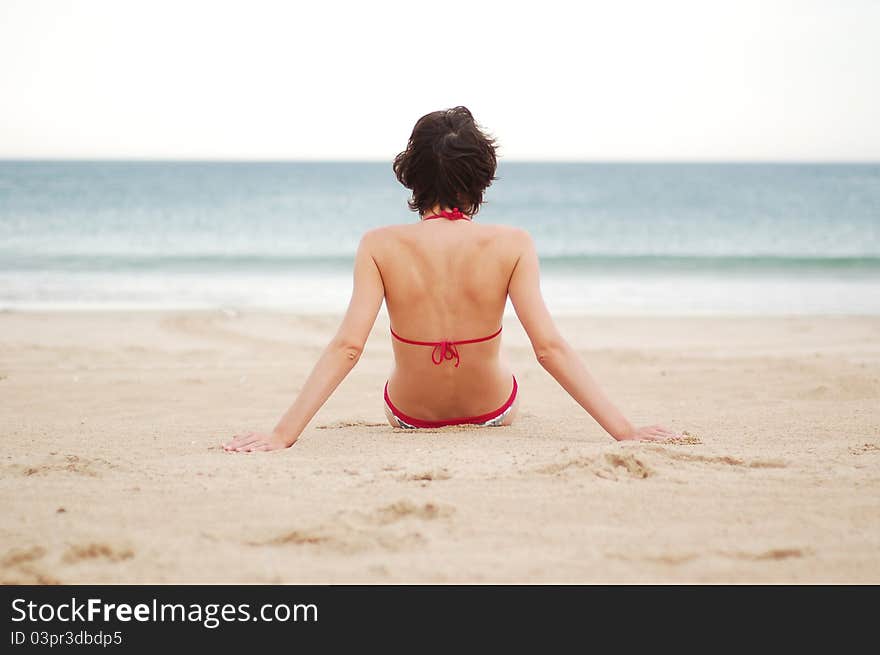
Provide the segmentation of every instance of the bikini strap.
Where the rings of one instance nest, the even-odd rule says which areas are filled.
[[[441,210],[439,214],[435,214],[424,218],[421,220],[428,220],[438,218],[446,218],[450,220],[471,220],[471,218],[464,215],[456,206],[451,211]]]
[[[435,365],[439,365],[446,361],[455,359],[455,367],[459,367],[460,361],[460,356],[456,346],[461,345],[483,342],[493,339],[501,333],[503,326],[494,333],[488,336],[474,339],[453,341],[445,340],[437,342],[429,342],[412,340],[401,337],[391,329],[392,336],[402,342],[413,345],[432,346],[432,361]]]

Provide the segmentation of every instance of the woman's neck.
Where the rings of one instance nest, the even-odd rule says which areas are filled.
[[[430,209],[425,211],[424,213],[420,213],[420,220],[424,220],[426,217],[442,215],[443,212],[450,213],[455,212],[457,208],[449,207],[445,207],[438,203]]]
[[[431,208],[425,211],[424,213],[420,214],[420,218],[423,219],[427,216],[431,216],[438,215],[444,208],[439,204],[437,204]]]

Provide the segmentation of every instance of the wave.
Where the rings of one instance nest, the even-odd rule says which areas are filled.
[[[216,272],[256,273],[269,272],[314,273],[350,271],[354,255],[339,254],[325,255],[288,255],[247,253],[177,254],[118,254],[96,253],[46,254],[14,254],[0,253],[0,270],[7,272],[36,271],[137,272],[141,271],[197,273]],[[830,256],[746,255],[709,255],[687,254],[666,255],[644,254],[602,254],[589,254],[540,256],[542,268],[548,272],[593,273],[631,271],[704,272],[776,272],[824,271],[880,273],[880,256]]]
[[[564,255],[541,258],[543,269],[596,271],[605,270],[643,270],[696,271],[802,271],[806,270],[825,271],[880,271],[880,256],[839,256],[769,255],[765,254],[747,255],[736,254],[724,255],[620,255],[597,254],[593,255]]]

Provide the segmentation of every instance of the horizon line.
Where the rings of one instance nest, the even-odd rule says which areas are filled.
[[[551,164],[692,164],[700,165],[715,164],[756,164],[773,165],[777,164],[790,165],[798,164],[847,165],[880,165],[880,159],[762,159],[732,158],[728,159],[712,158],[701,159],[671,158],[530,158],[499,158],[499,165],[506,163]],[[390,164],[394,158],[273,158],[179,157],[14,157],[0,156],[0,162],[7,163],[23,162],[42,163],[121,163],[125,162],[150,163],[249,163],[255,164],[268,163],[361,163]]]

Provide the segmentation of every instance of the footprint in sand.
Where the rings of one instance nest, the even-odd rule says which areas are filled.
[[[380,508],[369,515],[369,520],[380,525],[384,525],[410,518],[415,518],[423,520],[432,520],[451,516],[455,511],[454,507],[432,503],[416,504],[406,500],[402,500]]]
[[[644,479],[654,474],[653,470],[646,464],[631,454],[606,453],[604,457],[606,463],[610,464],[612,468],[613,479],[617,478],[617,473],[621,470],[625,471],[628,476],[633,478]],[[606,472],[608,468],[597,470],[597,476],[607,477],[601,474]]]
[[[800,558],[810,554],[809,550],[797,548],[778,548],[765,551],[756,552],[740,551],[718,553],[723,556],[735,559],[757,561],[766,561],[781,560],[795,558]]]
[[[45,556],[46,550],[41,546],[33,546],[29,548],[13,549],[0,559],[0,584],[7,585],[37,584],[46,585],[60,584],[59,580],[45,573],[38,568],[39,561]]]
[[[405,474],[396,478],[398,481],[423,481],[446,480],[450,479],[452,476],[445,467],[438,470],[432,470],[416,473]]]
[[[623,478],[644,479],[654,475],[654,471],[643,461],[631,453],[605,453],[604,455],[593,457],[583,456],[543,466],[535,470],[539,473],[559,476],[569,472],[583,470],[587,471],[598,477],[605,479],[616,480]]]
[[[62,558],[62,561],[68,564],[74,564],[85,560],[100,559],[104,559],[113,562],[120,562],[134,557],[134,551],[128,548],[116,548],[104,543],[93,542],[88,544],[76,545],[69,548]]]
[[[43,463],[27,465],[22,470],[22,474],[27,477],[44,474],[59,472],[73,473],[90,477],[100,477],[102,471],[117,468],[112,462],[101,458],[87,458],[74,455],[50,456]]]
[[[5,568],[13,568],[28,563],[32,562],[41,558],[45,555],[45,549],[40,546],[32,546],[34,547],[23,549],[14,549],[8,552],[0,561],[0,567]]]
[[[348,554],[352,554],[376,548],[389,551],[397,551],[425,545],[428,541],[420,532],[411,529],[408,519],[428,521],[450,517],[455,512],[454,507],[432,503],[415,504],[404,500],[378,508],[372,512],[340,512],[340,518],[332,523],[311,528],[289,530],[278,535],[264,539],[245,541],[246,545],[257,547],[273,547],[286,546],[311,547],[318,550],[327,549]]]

